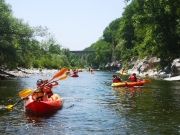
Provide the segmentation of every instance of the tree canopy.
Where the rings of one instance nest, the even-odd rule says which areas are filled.
[[[180,0],[148,0],[144,1],[140,0],[124,0],[128,3],[121,17],[114,20],[104,29],[102,36],[99,40],[94,42],[91,46],[84,50],[92,50],[96,53],[79,56],[70,53],[69,49],[62,47],[51,34],[48,33],[48,29],[42,26],[32,27],[28,24],[23,22],[23,20],[15,18],[12,14],[10,5],[6,4],[4,0],[0,0],[0,59],[1,67],[4,66],[10,68],[23,67],[28,68],[32,67],[41,68],[59,68],[64,66],[73,67],[93,66],[98,67],[105,66],[109,62],[116,61],[127,62],[134,58],[140,58],[156,56],[160,58],[162,67],[166,65],[174,59],[180,56],[180,7]],[[38,40],[42,38],[44,40]]]
[[[91,45],[92,48],[95,48],[97,57],[101,58],[101,55],[105,55],[106,52],[102,53],[98,53],[99,51],[99,42],[103,43],[104,40],[104,45],[108,46],[109,50],[113,50],[108,54],[112,61],[114,56],[118,60],[125,61],[123,62],[129,61],[132,57],[141,58],[155,56],[160,58],[162,67],[169,63],[175,58],[179,57],[180,51],[180,7],[177,5],[180,5],[180,1],[174,0],[165,0],[167,1],[159,0],[148,0],[144,1],[140,0],[131,0],[129,4],[126,7],[121,18],[119,18],[111,22],[104,30],[102,38],[98,41]],[[98,59],[97,61],[104,62],[104,59]],[[103,52],[103,48],[102,51]]]

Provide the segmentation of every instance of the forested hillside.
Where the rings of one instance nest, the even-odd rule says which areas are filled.
[[[163,67],[170,63],[175,58],[180,57],[180,9],[179,4],[180,6],[180,0],[132,0],[126,7],[122,17],[118,18],[110,23],[105,29],[103,33],[102,38],[97,41],[88,48],[85,49],[94,49],[96,53],[96,57],[93,62],[96,64],[98,63],[104,66],[107,62],[111,62],[116,60],[120,60],[125,63],[129,61],[133,58],[139,59],[137,58],[151,57],[155,56],[161,59],[160,66]]]
[[[41,26],[33,27],[26,23],[24,21],[13,16],[10,4],[6,4],[5,0],[0,0],[0,63],[1,63],[0,67],[11,68],[21,67],[28,68],[34,67],[37,68],[58,68],[66,66],[67,67],[83,67],[88,66],[101,67],[105,66],[108,62],[119,61],[123,63],[127,63],[133,58],[137,59],[147,57],[151,57],[155,56],[161,59],[160,67],[163,67],[169,63],[175,58],[180,57],[180,6],[180,0],[135,0],[129,1],[121,17],[114,20],[106,27],[101,38],[90,46],[84,50],[91,50],[95,51],[95,54],[88,54],[85,56],[77,56],[71,53],[68,48],[63,48],[48,31],[47,29]]]
[[[48,31],[47,28],[41,27],[43,26],[32,27],[28,24],[23,22],[24,21],[13,16],[12,10],[10,5],[6,4],[5,0],[0,0],[0,67],[2,68],[6,68],[13,69],[17,67],[32,68],[30,67],[39,68],[58,68],[66,66],[71,67],[83,65],[79,60],[79,58],[70,53],[69,49],[65,48],[62,47],[56,40]],[[43,40],[38,40],[41,39]]]

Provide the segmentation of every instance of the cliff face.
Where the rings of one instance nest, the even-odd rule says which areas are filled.
[[[174,60],[171,67],[173,75],[172,73],[172,76],[175,76],[180,75],[180,58],[176,58],[178,59],[174,59]]]
[[[159,70],[157,68],[160,61],[160,59],[155,57],[153,57],[149,59],[138,60],[133,62],[133,66],[131,70],[130,68],[128,71],[128,75],[129,74],[135,73],[140,76],[144,76],[148,75],[152,77],[159,78],[164,78],[178,76],[180,75],[180,58],[174,59],[173,62],[169,65],[171,66],[167,66],[163,69]]]

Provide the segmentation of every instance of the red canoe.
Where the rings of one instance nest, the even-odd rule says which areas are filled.
[[[78,77],[80,76],[76,74],[72,74],[74,75],[71,75],[71,77]]]
[[[32,98],[32,96],[29,96],[27,101],[26,99],[25,101],[25,109],[28,113],[29,112],[37,114],[46,114],[54,112],[61,108],[63,104],[63,100],[62,99],[59,95],[55,94],[51,96],[51,98],[46,99],[48,100],[42,101],[34,101]]]

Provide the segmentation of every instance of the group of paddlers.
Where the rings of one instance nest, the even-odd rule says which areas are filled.
[[[137,82],[138,81],[138,77],[137,79],[136,73],[134,73],[130,75],[128,79],[129,79],[130,82]],[[114,75],[112,76],[113,78],[112,82],[115,83],[122,82],[122,80],[118,75]]]
[[[37,89],[35,91],[32,95],[32,99],[38,101],[46,100],[52,96],[53,94],[52,89],[53,87],[58,85],[58,82],[57,81],[49,82],[47,81],[49,80],[45,80],[39,79],[36,84],[37,85]],[[136,75],[135,73],[134,73],[130,75],[128,79],[129,79],[130,82],[137,82],[139,80]],[[112,76],[113,78],[112,82],[115,83],[122,82],[122,80],[118,75],[114,75]],[[77,75],[78,72],[75,70],[73,70],[73,74]]]

